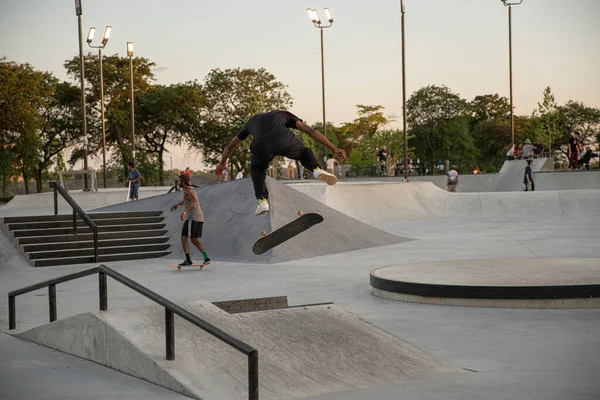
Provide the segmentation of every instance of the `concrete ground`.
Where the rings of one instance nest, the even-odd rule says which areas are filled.
[[[175,302],[200,300],[217,301],[269,296],[287,295],[291,305],[331,301],[407,342],[453,366],[468,370],[460,378],[443,376],[349,392],[317,396],[312,399],[451,399],[557,399],[598,400],[600,391],[600,310],[509,309],[439,306],[391,301],[371,296],[369,273],[380,267],[417,262],[470,259],[537,258],[599,258],[600,228],[597,215],[582,211],[568,214],[520,215],[387,219],[371,222],[375,227],[416,240],[408,242],[274,264],[227,263],[216,260],[202,272],[188,269],[179,273],[166,265],[180,259],[161,259],[113,263],[108,265]],[[183,398],[171,392],[85,361],[0,334],[0,398],[18,399],[99,398],[110,399],[133,398]],[[0,236],[0,328],[8,329],[7,292],[16,288],[82,269],[87,266],[30,268],[7,243],[7,237]],[[97,278],[89,277],[57,286],[58,318],[98,309]],[[47,290],[17,297],[17,321],[19,330],[48,322]],[[126,308],[150,305],[144,297],[109,279],[109,308]]]

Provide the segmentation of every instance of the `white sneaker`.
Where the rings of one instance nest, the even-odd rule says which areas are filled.
[[[336,176],[324,170],[319,169],[315,169],[313,172],[314,177],[317,179],[325,182],[329,185],[334,185],[336,184],[338,180]]]
[[[265,200],[260,202],[259,203],[256,210],[256,215],[262,215],[268,212],[269,210],[269,205],[267,201]]]

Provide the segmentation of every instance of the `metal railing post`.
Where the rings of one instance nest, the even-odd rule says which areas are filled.
[[[258,400],[259,396],[258,361],[258,351],[253,349],[248,355],[248,396],[249,400]]]
[[[73,209],[73,234],[77,235],[77,230],[76,211],[77,210]]]
[[[58,192],[56,186],[53,187],[54,206],[54,215],[58,215]]]
[[[15,296],[13,296],[9,295],[9,329],[11,330],[16,328],[16,307]]]
[[[107,290],[107,277],[105,273],[101,271],[98,272],[99,280],[99,307],[101,311],[107,311],[108,309]]]
[[[94,262],[99,262],[99,258],[98,239],[98,232],[97,227],[93,229],[94,250]]]
[[[56,285],[51,283],[48,287],[49,299],[49,318],[50,322],[52,322],[56,321],[57,317],[57,313],[56,292]]]
[[[166,356],[167,360],[175,360],[175,345],[174,340],[175,342],[174,332],[174,313],[166,308],[165,309],[165,325],[166,347]]]

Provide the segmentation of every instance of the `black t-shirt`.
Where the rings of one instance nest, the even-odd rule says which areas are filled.
[[[527,165],[525,171],[524,179],[524,183],[526,184],[528,183],[527,178],[528,175],[531,182],[533,182],[532,175],[532,170],[531,166]]]
[[[535,145],[534,143],[535,153],[536,154],[541,154],[543,150],[543,145],[540,143],[536,143]]]
[[[287,128],[295,128],[297,122],[302,120],[288,111],[275,110],[270,112],[257,114],[250,118],[243,128],[237,135],[239,139],[244,140],[251,134],[254,139],[254,148],[259,147],[259,153],[275,151],[284,147],[291,140],[297,137]]]
[[[388,152],[387,151],[382,149],[382,150],[379,151],[378,156],[380,161],[386,161],[387,159]]]
[[[570,137],[569,140],[569,146],[572,152],[574,153],[578,151],[577,145],[578,143],[578,139],[574,138],[575,137]]]

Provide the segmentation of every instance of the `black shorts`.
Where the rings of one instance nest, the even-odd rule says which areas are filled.
[[[184,223],[182,230],[182,236],[186,237],[197,238],[201,238],[202,236],[203,226],[203,222],[191,220],[191,231],[189,235],[188,236],[189,224],[190,220],[186,220]]]

